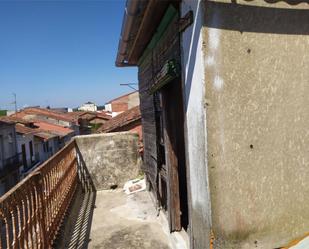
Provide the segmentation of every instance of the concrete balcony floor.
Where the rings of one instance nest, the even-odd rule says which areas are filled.
[[[152,201],[148,192],[144,191],[130,195],[126,195],[121,189],[92,192],[84,194],[79,187],[76,193],[73,203],[60,236],[55,244],[55,248],[69,248],[74,249],[81,248],[100,249],[98,248],[115,249],[169,249],[171,246],[167,232],[164,231]]]

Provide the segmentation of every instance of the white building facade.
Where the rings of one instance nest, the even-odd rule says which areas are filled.
[[[91,102],[86,102],[88,103],[85,103],[78,108],[79,111],[93,111],[93,112],[97,111],[97,107],[95,103]]]

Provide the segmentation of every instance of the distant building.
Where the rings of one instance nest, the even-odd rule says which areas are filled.
[[[6,192],[12,187],[19,181],[19,171],[22,164],[20,155],[17,152],[16,134],[14,122],[0,121],[0,195],[2,195]]]
[[[56,111],[62,113],[74,112],[73,111],[73,109],[71,108],[65,107],[62,107],[58,108],[49,108],[53,111]]]
[[[15,125],[16,136],[15,137],[17,149],[17,153],[20,155],[21,161],[20,173],[19,177],[22,178],[25,176],[40,164],[45,161],[55,153],[61,149],[64,145],[68,143],[75,134],[74,130],[69,128],[58,125],[51,123],[39,120],[32,120],[24,119],[17,117],[15,115],[8,117],[1,117],[0,121],[10,124]]]
[[[41,132],[36,133],[35,132],[34,137],[35,159],[41,163],[45,161],[49,158],[59,149],[58,145],[56,150],[55,148],[58,143],[59,138],[55,135],[45,131],[41,131]]]
[[[104,123],[112,118],[111,113],[105,112],[104,111],[98,112],[82,111],[78,111],[76,112],[68,113],[69,116],[77,120],[78,120],[79,128],[79,132],[81,135],[90,134],[100,128],[103,123],[104,125]]]
[[[35,165],[39,163],[39,162],[38,158],[35,158],[34,139],[34,133],[35,129],[30,128],[22,124],[16,124],[15,127],[16,131],[17,145],[17,149],[18,153],[22,155],[22,160],[23,168],[21,173],[23,174],[23,173],[28,171],[34,167]]]
[[[82,105],[77,109],[80,111],[93,111],[93,112],[97,111],[97,107],[95,103],[91,102],[88,102]]]
[[[14,114],[15,114],[15,110],[7,110],[6,115],[6,116],[10,116]]]
[[[50,147],[53,149],[52,150],[52,154],[54,154],[55,153],[71,140],[71,138],[75,135],[74,130],[64,127],[46,122],[38,121],[40,122],[34,122],[34,125],[40,130],[44,132],[46,132],[57,137],[57,138],[54,145]]]
[[[73,117],[72,117],[67,113],[63,113],[55,111],[50,109],[38,108],[26,108],[22,110],[13,115],[14,117],[25,120],[30,121],[40,121],[45,122],[56,125],[71,129],[75,131],[75,135],[79,135],[79,130],[78,121]]]
[[[117,115],[134,107],[139,105],[139,95],[138,91],[135,91],[119,97],[118,97],[112,100],[111,100],[105,104],[105,111],[111,112],[113,117]]]
[[[106,122],[98,129],[98,132],[106,133],[113,132],[130,131],[138,134],[141,142],[142,140],[142,133],[141,116],[140,107],[136,106],[120,114]]]

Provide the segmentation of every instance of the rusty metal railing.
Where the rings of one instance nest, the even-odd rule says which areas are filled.
[[[66,146],[51,158],[40,166],[8,192],[0,198],[0,249],[32,248],[45,249],[51,248],[66,212],[69,206],[77,185],[77,165],[75,145],[75,141],[73,141]]]

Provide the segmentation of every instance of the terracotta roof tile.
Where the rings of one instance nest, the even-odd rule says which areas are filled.
[[[0,121],[2,121],[12,123],[18,123],[26,125],[31,125],[32,123],[31,121],[25,120],[19,117],[13,116],[2,116],[4,117],[0,117]]]
[[[109,120],[110,119],[113,117],[108,113],[110,112],[98,112],[97,115],[97,117]]]
[[[37,129],[28,127],[24,125],[20,124],[16,124],[15,126],[16,130],[17,133],[24,134],[29,134],[37,132]]]
[[[49,109],[37,108],[27,108],[13,115],[19,118],[25,118],[26,116],[33,115],[40,115],[45,116],[59,120],[61,120],[69,122],[76,122],[76,119],[67,115],[66,114],[55,111]]]
[[[87,112],[85,111],[74,111],[76,112],[71,112],[65,113],[65,115],[73,118],[76,120],[78,120],[79,117],[85,113]]]
[[[45,122],[38,121],[33,124],[38,127],[40,130],[41,131],[50,133],[54,135],[56,135],[62,137],[68,135],[75,132],[74,131],[74,130],[57,125],[52,124]]]
[[[98,129],[98,132],[111,132],[117,129],[127,125],[131,123],[140,119],[141,119],[140,106],[136,106],[116,116],[105,123]]]
[[[35,133],[34,136],[40,138],[44,140],[47,140],[51,138],[55,137],[57,136],[47,132],[37,132],[39,133]]]
[[[4,120],[0,120],[0,125],[9,125],[7,124],[11,125],[9,124],[14,124],[14,122]]]
[[[83,111],[79,111],[75,112],[67,113],[65,114],[71,117],[73,117],[77,120],[80,119],[84,119],[91,120],[95,118],[101,118],[107,120],[111,119],[111,115],[107,114],[109,113],[104,111],[103,112],[99,112]]]

